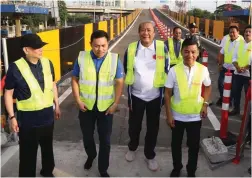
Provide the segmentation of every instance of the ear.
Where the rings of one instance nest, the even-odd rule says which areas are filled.
[[[26,47],[23,47],[23,50],[26,55],[28,54],[28,51]]]

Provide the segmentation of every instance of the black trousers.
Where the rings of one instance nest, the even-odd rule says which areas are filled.
[[[45,174],[51,174],[55,166],[54,160],[53,147],[53,132],[54,124],[52,124],[48,126],[38,127],[39,128],[24,129],[20,128],[19,137],[20,154],[19,173],[19,177],[36,177],[36,170],[37,154],[38,146],[39,144],[41,148],[42,160],[42,169]]]
[[[146,109],[147,121],[147,130],[145,138],[144,152],[147,159],[153,159],[156,155],[154,151],[156,145],[159,128],[160,111],[161,111],[160,103],[161,99],[159,98],[153,100],[148,102],[142,100],[132,95],[132,111],[129,112],[129,128],[128,132],[129,132],[130,141],[128,145],[129,149],[129,150],[134,151],[136,150],[139,144],[139,139],[142,126],[142,122],[145,109]]]
[[[172,152],[173,163],[174,169],[180,170],[183,167],[182,162],[182,154],[181,147],[183,138],[184,130],[186,130],[187,134],[187,146],[189,147],[188,152],[188,156],[187,171],[190,172],[195,172],[197,168],[197,164],[199,148],[200,138],[201,121],[185,122],[175,120],[175,126],[172,130],[172,140],[171,144]]]
[[[241,93],[244,86],[245,93],[245,97],[247,92],[247,91],[249,87],[249,83],[250,77],[243,76],[234,74],[233,76],[234,80],[233,84],[232,85],[232,89],[234,92],[233,91],[234,97],[234,108],[238,110],[240,110],[240,107]],[[244,100],[245,102],[245,99]]]
[[[105,112],[93,111],[87,111],[85,112],[79,111],[79,115],[80,125],[83,136],[84,147],[87,154],[89,158],[93,159],[97,156],[96,147],[94,139],[94,136],[95,124],[97,120],[97,129],[98,131],[100,144],[99,145],[98,167],[98,168],[100,172],[106,172],[109,166],[110,148],[110,138],[112,131],[112,129],[113,115],[109,114],[105,116]]]
[[[222,69],[219,74],[218,83],[218,88],[221,100],[222,100],[223,96],[224,84],[225,74],[228,70],[226,68],[222,67]],[[232,103],[233,99],[234,92],[233,90],[233,86],[231,91],[230,98],[230,103]],[[230,70],[230,71],[232,74],[232,86],[234,82],[234,70]]]

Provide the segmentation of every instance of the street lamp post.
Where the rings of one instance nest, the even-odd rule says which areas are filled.
[[[96,19],[95,21],[95,14],[96,4],[96,0],[94,0],[94,17],[93,21],[95,24]]]

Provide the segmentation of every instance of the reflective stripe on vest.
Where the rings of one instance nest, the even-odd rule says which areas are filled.
[[[245,44],[246,42],[242,40],[241,39],[240,43],[237,56],[237,62],[240,67],[244,67],[248,65],[249,65],[250,61],[251,49],[251,42],[249,43],[246,51],[244,53]]]
[[[231,44],[230,36],[229,35],[225,43],[224,52],[224,63],[228,64],[232,64],[232,59],[235,48],[235,45],[233,45],[231,50],[229,52],[229,48]],[[242,41],[240,35],[237,39],[236,44],[237,42],[238,41]]]
[[[81,51],[78,58],[78,62],[80,69],[79,81],[80,91],[80,99],[84,102],[88,109],[88,110],[92,110],[94,106],[97,97],[97,107],[99,111],[103,111],[107,110],[110,105],[114,102],[114,80],[116,73],[118,58],[118,54],[110,53],[108,52],[106,57],[103,62],[100,68],[98,80],[98,83],[97,81],[97,74],[95,66],[92,58],[90,54],[90,51],[84,52],[86,51]],[[98,96],[96,96],[96,85],[98,84]]]
[[[165,69],[165,65],[166,55],[164,51],[164,42],[157,40],[156,41],[156,68],[153,85],[154,85],[155,88],[163,87],[165,83],[166,77]],[[132,85],[134,82],[135,81],[134,70],[135,56],[137,48],[137,43],[139,42],[134,42],[130,44],[127,51],[127,71],[125,79],[125,83],[129,85]]]
[[[181,63],[177,64],[174,68],[176,75],[176,79],[178,83],[179,90],[180,96],[180,101],[178,102],[174,101],[174,97],[172,95],[171,102],[171,106],[173,110],[181,114],[199,114],[201,110],[203,102],[203,98],[201,97],[200,101],[197,100],[199,100],[200,92],[202,84],[202,74],[204,67],[204,66],[196,62],[195,64],[196,69],[195,67],[194,75],[192,81],[191,88],[188,87],[188,81],[187,76],[184,69],[184,65],[181,61]]]
[[[36,111],[41,110],[48,107],[53,106],[53,83],[51,69],[49,60],[45,58],[40,59],[40,60],[42,67],[44,78],[44,93],[42,90],[37,80],[34,76],[28,64],[25,60],[25,59],[22,58],[16,61],[15,62],[15,63],[19,70],[22,76],[27,83],[31,93],[31,97],[28,99],[19,101],[18,98],[16,101],[18,110],[23,111]]]
[[[183,41],[181,38],[181,43],[180,48],[179,55],[177,58],[176,55],[174,47],[173,38],[168,38],[169,53],[170,59],[170,64],[172,65],[177,64],[182,61],[183,61],[183,59],[181,53],[181,49]]]

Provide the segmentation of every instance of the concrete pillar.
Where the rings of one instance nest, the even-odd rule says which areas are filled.
[[[20,16],[15,16],[15,25],[16,23],[15,28],[15,33],[16,37],[22,36],[21,35],[21,25]]]
[[[45,28],[47,31],[47,15],[45,15]]]

